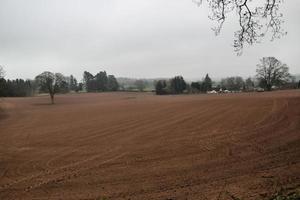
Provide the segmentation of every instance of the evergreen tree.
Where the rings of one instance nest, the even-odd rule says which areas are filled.
[[[100,71],[97,75],[96,73],[95,79],[96,77],[96,87],[97,91],[107,91],[108,89],[108,79],[107,75],[105,71]]]
[[[96,90],[96,86],[94,80],[93,81],[94,77],[90,72],[84,71],[83,77],[84,85],[86,89],[87,92],[91,92]]]
[[[172,93],[174,94],[178,94],[183,93],[183,92],[186,88],[186,83],[183,78],[182,76],[176,76],[170,80],[170,88]]]
[[[119,85],[117,81],[117,80],[114,75],[110,75],[108,76],[107,87],[108,91],[117,91],[119,89]]]
[[[73,91],[76,91],[77,89],[77,84],[78,86],[77,81],[75,77],[74,78],[72,74],[70,77],[69,85],[69,89]]]
[[[208,74],[207,73],[202,84],[201,90],[204,92],[210,91],[212,88],[212,81]]]
[[[167,93],[166,91],[166,87],[167,85],[165,80],[160,80],[156,82],[155,86],[156,94],[158,95],[162,95]]]
[[[0,96],[5,97],[20,97],[31,96],[34,94],[35,90],[35,86],[32,81],[28,80],[19,79],[13,80],[5,80],[4,78],[0,78]]]
[[[201,91],[201,83],[199,82],[193,82],[192,81],[191,86],[192,91],[197,92]]]

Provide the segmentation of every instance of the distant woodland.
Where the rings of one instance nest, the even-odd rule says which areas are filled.
[[[300,88],[300,76],[292,76],[289,72],[288,66],[280,61],[273,57],[266,57],[261,59],[256,70],[256,76],[245,78],[238,76],[227,77],[220,80],[212,80],[208,73],[200,81],[186,81],[181,75],[168,79],[144,79],[122,78],[118,78],[111,74],[107,74],[106,71],[100,71],[96,75],[84,70],[82,80],[78,81],[73,75],[67,76],[60,73],[44,72],[38,75],[32,80],[14,79],[16,80],[5,79],[5,74],[4,67],[0,66],[0,97],[21,97],[32,96],[41,93],[49,93],[54,103],[54,94],[60,93],[79,92],[108,92],[119,91],[154,92],[158,95],[190,93],[217,93],[240,92],[265,91],[284,89],[295,89]]]

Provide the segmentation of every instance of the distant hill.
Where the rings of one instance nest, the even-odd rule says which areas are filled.
[[[296,81],[299,81],[300,79],[300,74],[296,74],[292,75],[294,76]]]
[[[145,91],[149,91],[154,90],[155,86],[154,88],[155,81],[160,80],[165,78],[144,79],[131,78],[123,77],[118,77],[117,80],[121,88],[122,89],[129,90],[133,90],[137,89],[137,85],[136,87],[135,82],[138,80],[143,80],[145,84]]]

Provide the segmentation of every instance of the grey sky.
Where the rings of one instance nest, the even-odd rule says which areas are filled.
[[[300,29],[299,25],[300,13],[300,1],[296,0],[284,1],[281,10],[285,17],[286,22],[284,27],[288,35],[271,43],[266,37],[263,43],[244,49],[243,55],[239,57],[234,53],[232,45],[234,32],[236,28],[236,21],[227,20],[220,36],[216,37],[211,30],[213,22],[208,19],[208,9],[205,4],[198,8],[191,0],[35,0],[0,0],[0,65],[5,65],[6,78],[33,78],[38,74],[46,70],[56,72],[60,72],[66,75],[74,74],[80,80],[84,70],[96,73],[101,70],[105,70],[109,73],[117,76],[142,78],[169,77],[175,75],[182,75],[186,78],[193,79],[203,77],[207,72],[213,77],[221,77],[233,75],[253,76],[259,59],[264,56],[274,56],[290,66],[290,73],[300,73],[300,48],[299,41]]]

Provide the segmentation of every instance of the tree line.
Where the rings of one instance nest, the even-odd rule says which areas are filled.
[[[290,75],[288,66],[277,59],[273,57],[263,57],[257,66],[255,78],[248,78],[245,80],[241,77],[237,76],[225,78],[218,82],[213,82],[208,73],[201,81],[187,83],[182,76],[176,76],[170,79],[156,80],[154,81],[155,91],[157,95],[190,93],[205,93],[213,90],[218,91],[254,91],[257,87],[269,91],[278,88],[282,89],[287,88],[300,88],[300,81],[296,82],[294,78]],[[0,65],[0,97],[12,97],[31,96],[37,93],[48,93],[51,99],[51,102],[54,103],[54,95],[57,93],[67,93],[71,91],[77,92],[81,91],[92,92],[102,92],[124,90],[124,86],[120,86],[117,79],[114,75],[108,75],[104,70],[94,75],[88,71],[84,71],[82,82],[78,82],[74,75],[66,76],[60,73],[54,73],[46,71],[36,76],[34,80],[27,80],[19,79],[13,80],[5,79],[5,73],[2,67]],[[147,80],[138,79],[133,83],[138,91],[142,91],[146,88]]]
[[[193,82],[190,84],[186,83],[182,76],[177,76],[169,80],[158,80],[155,85],[156,94],[160,95],[167,94],[194,93],[205,93],[212,90],[221,92],[232,91],[252,91],[256,90],[263,91],[261,90],[270,91],[276,89],[293,89],[300,88],[300,79],[297,83],[294,77],[289,73],[289,69],[287,65],[283,63],[274,57],[263,57],[257,66],[255,79],[250,77],[245,80],[241,76],[236,76],[224,78],[218,83],[212,81],[208,74],[203,78],[203,81]]]
[[[34,81],[20,79],[12,80],[7,80],[3,78],[0,78],[0,97],[20,97],[31,96],[34,94],[36,86],[35,85]]]
[[[76,78],[72,75],[68,76],[64,76],[63,74],[46,71],[36,76],[34,80],[27,80],[19,79],[13,80],[5,79],[5,74],[2,66],[0,66],[0,97],[19,97],[32,96],[37,93],[48,93],[50,97],[52,105],[54,102],[54,95],[58,93],[67,93],[72,91],[77,92],[83,91],[90,92],[96,92],[117,91],[119,88],[119,84],[116,79],[114,75],[107,75],[106,71],[101,71],[95,75],[94,75],[89,72],[85,71],[83,74],[83,82],[78,82]]]
[[[182,76],[175,76],[175,77],[168,80],[158,80],[156,83],[155,88],[156,94],[160,95],[169,94],[178,94],[185,93],[183,92],[189,93],[193,91],[204,92],[211,90],[212,86],[212,81],[208,74],[207,73],[203,81],[204,82],[193,82],[190,84],[187,83]]]
[[[106,71],[101,71],[95,75],[94,75],[89,72],[85,71],[83,75],[83,81],[87,92],[98,92],[113,91],[117,91],[119,88],[119,84],[117,80],[114,75],[107,75]]]
[[[51,99],[51,103],[54,104],[54,95],[57,93],[64,93],[68,92],[72,90],[76,92],[83,90],[84,87],[87,92],[99,92],[114,91],[118,91],[119,85],[114,75],[107,75],[105,71],[101,71],[94,76],[94,75],[89,72],[85,71],[83,74],[83,83],[78,83],[76,79],[71,75],[70,77],[66,77],[59,73],[44,72],[36,77],[35,80],[39,88],[39,92],[45,92],[49,93]]]

